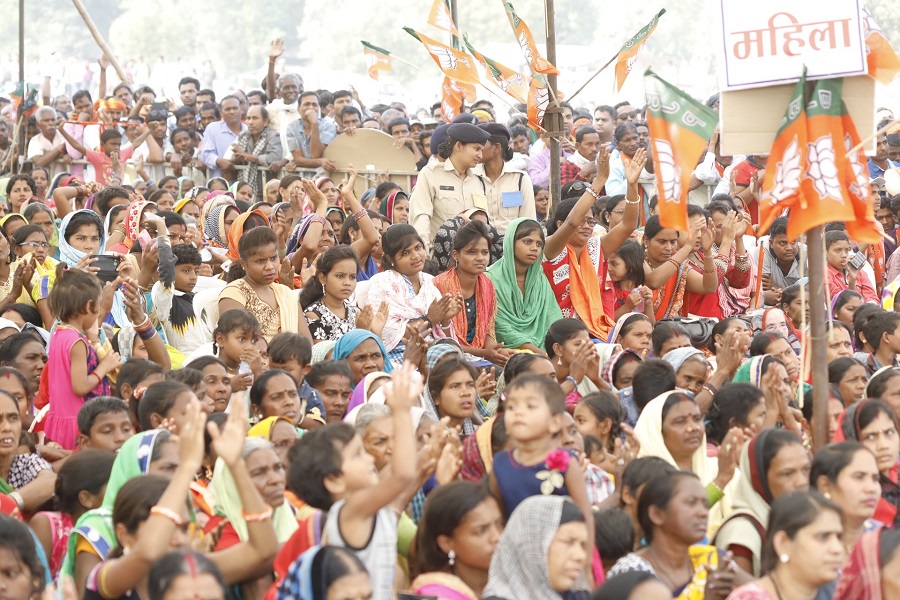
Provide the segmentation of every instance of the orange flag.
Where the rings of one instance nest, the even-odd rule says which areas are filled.
[[[480,82],[474,58],[465,53],[419,33],[408,27],[402,28],[413,37],[422,43],[428,51],[435,62],[447,76],[459,82],[471,84],[479,84]]]
[[[527,103],[528,92],[526,80],[522,75],[514,70],[499,63],[479,53],[470,43],[467,35],[463,35],[463,40],[470,53],[482,64],[488,77],[490,77],[498,87],[521,103]]]
[[[882,241],[882,226],[874,219],[874,204],[869,183],[868,160],[862,148],[850,154],[851,149],[857,146],[861,141],[852,118],[849,113],[845,104],[841,101],[843,136],[843,152],[839,151],[838,156],[844,164],[844,181],[854,212],[855,220],[846,222],[848,234],[854,241],[871,244],[883,250]]]
[[[543,129],[543,119],[545,112],[549,106],[550,100],[550,91],[549,84],[545,76],[537,73],[531,80],[528,92],[527,110],[528,120],[537,132]]]
[[[427,23],[437,28],[448,32],[455,36],[459,37],[459,33],[453,21],[450,9],[447,0],[435,0],[428,17]]]
[[[656,181],[659,198],[658,206],[661,223],[664,227],[681,231],[689,231],[687,211],[687,199],[691,175],[706,148],[718,122],[718,114],[670,84],[648,69],[645,73],[644,80],[648,110],[647,114],[651,140],[650,146],[656,173]]]
[[[365,41],[361,41],[364,47],[364,54],[366,61],[369,76],[378,81],[380,71],[390,71],[392,66],[391,61],[390,52],[369,43]]]
[[[442,85],[442,100],[441,105],[442,115],[448,123],[461,113],[464,99],[472,103],[476,98],[476,90],[474,86],[457,82],[445,75]]]
[[[520,19],[516,13],[511,3],[505,1],[504,5],[508,18],[514,30],[518,42],[529,65],[534,72],[549,75],[558,75],[559,71],[545,59],[541,56],[536,44],[533,36],[525,22]]]
[[[759,222],[756,234],[760,236],[767,232],[774,220],[782,214],[785,209],[800,205],[802,175],[806,169],[807,126],[806,109],[807,102],[806,85],[806,69],[793,91],[792,96],[781,122],[766,164],[766,171],[759,202]]]
[[[802,195],[800,205],[790,212],[788,227],[788,238],[793,239],[812,228],[831,221],[854,221],[856,217],[846,185],[848,162],[842,157],[845,153],[842,114],[842,79],[826,79],[817,81],[807,107],[807,139],[806,158],[807,168],[801,184]]]
[[[620,91],[625,80],[633,68],[638,55],[643,45],[656,28],[660,17],[667,11],[663,9],[653,17],[651,21],[632,37],[624,43],[619,52],[615,69],[616,91]]]
[[[867,7],[861,5],[860,14],[863,24],[866,47],[868,74],[885,85],[889,85],[900,70],[900,60],[889,42]]]

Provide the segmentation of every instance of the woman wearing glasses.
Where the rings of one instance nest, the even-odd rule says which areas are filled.
[[[17,229],[11,240],[12,250],[17,260],[29,260],[33,257],[34,275],[30,281],[24,281],[23,286],[30,295],[35,282],[54,271],[57,263],[50,255],[51,249],[45,233],[40,225],[26,225]]]

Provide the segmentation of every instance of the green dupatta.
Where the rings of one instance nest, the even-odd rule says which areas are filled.
[[[515,249],[515,238],[518,227],[527,222],[538,224],[532,219],[520,218],[512,221],[508,226],[503,242],[503,256],[487,269],[487,275],[494,285],[497,298],[497,313],[495,327],[498,342],[504,343],[507,348],[516,349],[528,342],[542,348],[548,329],[552,323],[562,318],[562,314],[552,288],[543,271],[540,257],[527,270],[525,282],[525,295],[521,293],[516,280]]]
[[[156,429],[137,434],[125,442],[119,451],[113,465],[101,508],[88,511],[79,518],[69,537],[67,551],[60,573],[74,577],[76,547],[80,536],[88,541],[103,561],[117,544],[112,519],[113,508],[119,491],[129,480],[148,473],[152,457],[161,434],[168,430]],[[162,438],[167,441],[170,437],[166,435]]]

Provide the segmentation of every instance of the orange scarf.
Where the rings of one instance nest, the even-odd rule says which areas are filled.
[[[229,259],[236,262],[240,260],[239,253],[239,241],[244,232],[244,224],[251,215],[256,215],[262,217],[266,227],[270,227],[268,219],[262,211],[256,209],[252,211],[240,214],[232,224],[227,236],[229,246],[227,255]]]
[[[885,270],[886,260],[884,246],[884,242],[881,241],[870,246],[870,253],[868,259],[874,270],[874,286],[879,296],[885,283]]]
[[[588,328],[591,334],[602,340],[607,339],[610,331],[615,324],[602,310],[603,305],[600,290],[600,283],[597,270],[590,258],[590,254],[586,247],[582,249],[580,259],[571,245],[567,245],[570,266],[569,273],[569,283],[570,295],[575,312]]]
[[[493,325],[496,319],[497,307],[497,301],[496,292],[492,283],[485,274],[480,274],[476,280],[475,292],[476,314],[476,329],[471,346],[467,341],[468,334],[468,322],[465,307],[454,316],[451,320],[458,342],[462,345],[482,349],[488,336],[495,337]],[[444,294],[456,294],[463,295],[456,268],[444,272],[434,278],[433,283]]]

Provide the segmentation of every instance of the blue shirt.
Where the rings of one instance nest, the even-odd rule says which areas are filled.
[[[286,131],[286,142],[288,150],[291,152],[296,149],[300,149],[304,157],[311,158],[311,137],[305,130],[302,117],[288,124]],[[320,144],[327,145],[333,141],[337,134],[336,122],[330,118],[318,118],[318,132]]]
[[[236,142],[238,135],[231,131],[228,126],[223,120],[209,124],[204,133],[201,148],[201,160],[209,169],[209,178],[222,176],[222,171],[216,164],[216,160],[223,157],[232,144]],[[246,126],[241,122],[241,133],[247,130]]]
[[[316,418],[324,423],[325,421],[325,412],[324,405],[318,392],[304,380],[298,388],[298,395],[301,399],[306,401],[306,415]]]
[[[867,164],[870,175],[870,179],[874,179],[878,177],[883,177],[885,173],[886,169],[883,169],[876,164],[872,159],[869,159]],[[893,168],[899,166],[888,159],[885,159],[888,165],[888,169]]]

